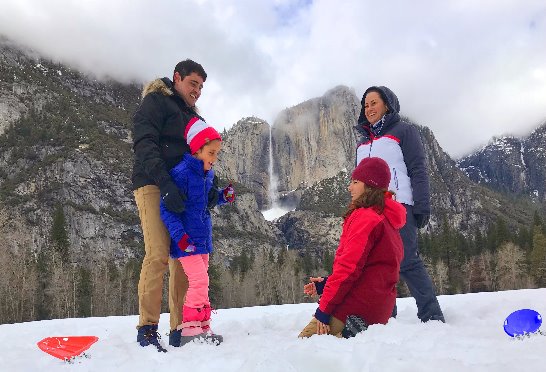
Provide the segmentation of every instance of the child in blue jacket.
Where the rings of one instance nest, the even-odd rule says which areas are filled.
[[[187,196],[184,212],[174,213],[167,209],[162,200],[160,207],[161,217],[167,228],[171,237],[170,256],[179,260],[188,278],[189,286],[183,308],[183,322],[178,326],[175,334],[171,336],[173,346],[181,346],[194,339],[198,338],[214,344],[218,344],[223,341],[222,336],[212,333],[210,326],[211,307],[208,294],[209,288],[209,279],[208,275],[209,255],[213,251],[212,238],[212,224],[210,212],[207,207],[208,201],[208,193],[213,187],[214,172],[212,168],[218,158],[222,143],[219,133],[213,128],[197,117],[193,117],[186,127],[185,137],[190,147],[191,155],[186,152],[181,162],[171,169],[170,174],[174,182],[182,193]],[[231,184],[224,189],[219,189],[218,205],[234,202],[235,196],[234,190]]]

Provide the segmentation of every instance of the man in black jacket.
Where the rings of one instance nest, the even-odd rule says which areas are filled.
[[[132,182],[144,237],[145,251],[138,288],[139,302],[139,319],[137,341],[141,346],[154,345],[161,351],[166,351],[159,342],[158,325],[161,308],[163,277],[168,266],[170,274],[169,283],[170,333],[169,344],[180,347],[179,332],[173,332],[182,321],[182,307],[188,284],[187,278],[178,262],[169,258],[170,237],[160,217],[159,207],[161,198],[168,209],[174,212],[183,212],[185,196],[181,194],[169,175],[169,170],[181,160],[184,153],[189,151],[189,147],[184,138],[186,126],[190,119],[197,116],[201,119],[195,106],[207,77],[206,73],[201,65],[189,59],[176,64],[172,81],[168,78],[154,80],[145,86],[142,95],[142,101],[134,116],[133,140],[134,162]],[[217,192],[211,194],[210,199],[217,198]],[[210,200],[209,205],[216,205],[216,200]]]

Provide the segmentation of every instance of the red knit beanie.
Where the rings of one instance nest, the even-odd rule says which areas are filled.
[[[202,147],[207,143],[213,140],[221,140],[220,134],[212,127],[197,117],[193,117],[188,123],[186,127],[184,136],[190,148],[191,154],[195,153]]]
[[[381,189],[388,189],[391,177],[390,169],[387,163],[380,158],[374,157],[369,157],[363,159],[354,170],[351,177],[355,180],[359,180],[369,186]]]

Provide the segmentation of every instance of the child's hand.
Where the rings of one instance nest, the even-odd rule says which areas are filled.
[[[317,295],[317,290],[315,284],[315,282],[321,282],[325,279],[321,277],[310,277],[310,281],[308,284],[304,285],[304,294],[313,297]]]
[[[320,322],[317,318],[317,334],[320,335],[325,334],[329,334],[330,330],[330,326],[327,324]]]
[[[223,190],[223,195],[225,200],[230,203],[233,203],[235,199],[235,191],[231,183]]]
[[[178,247],[183,251],[187,253],[191,253],[195,252],[196,248],[189,240],[189,236],[186,234],[184,234],[181,239],[177,242]]]

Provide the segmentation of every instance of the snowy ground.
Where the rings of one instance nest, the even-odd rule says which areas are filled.
[[[266,210],[261,211],[262,214],[266,220],[271,221],[280,217],[294,209],[289,209],[278,207],[273,207],[273,208]]]
[[[312,371],[435,371],[546,371],[546,337],[538,335],[522,340],[512,339],[503,332],[504,318],[513,311],[522,308],[530,308],[546,315],[546,288],[541,289],[445,296],[439,298],[447,320],[447,324],[436,322],[422,324],[417,320],[415,302],[410,298],[398,300],[399,317],[384,325],[375,325],[353,339],[338,339],[331,336],[317,336],[303,340],[295,338],[300,330],[307,324],[315,308],[315,304],[303,304],[219,310],[212,322],[216,332],[224,335],[225,341],[219,346],[189,344],[179,348],[167,347],[169,353],[159,353],[152,347],[141,348],[135,341],[137,316],[54,320],[16,324],[0,325],[0,331],[4,345],[0,350],[0,370],[5,371],[164,371]],[[69,336],[73,335],[94,335],[100,338],[87,352],[90,358],[81,358],[72,365],[54,358],[38,349],[36,342],[48,336]],[[162,314],[160,329],[163,335],[168,332],[168,314]]]

